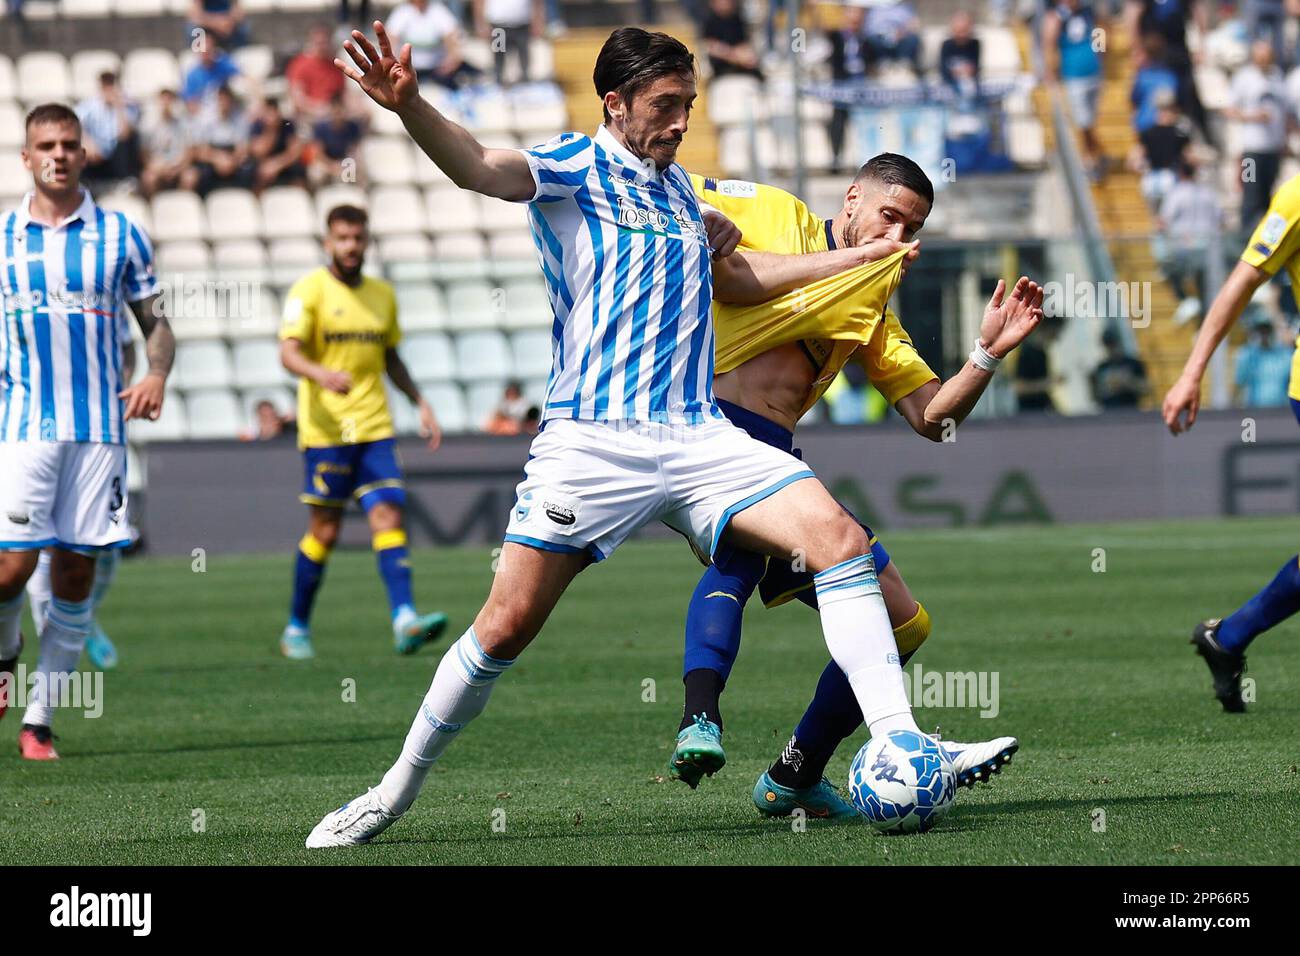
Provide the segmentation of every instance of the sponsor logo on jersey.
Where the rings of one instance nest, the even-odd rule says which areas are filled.
[[[543,505],[543,509],[546,516],[556,523],[566,527],[573,525],[576,519],[576,515],[572,509],[563,505],[544,500]]]
[[[739,198],[754,198],[757,194],[757,183],[735,180],[726,180],[719,183],[716,190],[720,195]]]

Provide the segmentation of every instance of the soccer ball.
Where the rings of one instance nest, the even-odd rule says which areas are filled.
[[[924,832],[935,826],[953,804],[957,787],[957,778],[952,762],[935,740],[925,735],[909,731],[895,730],[882,737],[873,737],[859,750],[850,767],[848,784],[852,802],[878,832],[889,834]]]

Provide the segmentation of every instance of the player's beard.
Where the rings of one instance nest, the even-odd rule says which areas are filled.
[[[350,284],[355,284],[361,277],[364,260],[358,259],[355,267],[350,268],[345,266],[339,258],[335,257],[332,261],[335,273],[346,282]]]

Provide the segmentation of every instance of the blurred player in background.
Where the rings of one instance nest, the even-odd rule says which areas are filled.
[[[1211,357],[1261,285],[1285,268],[1294,290],[1300,289],[1300,175],[1287,181],[1274,196],[1263,219],[1258,224],[1239,260],[1217,295],[1202,324],[1182,374],[1166,395],[1163,405],[1163,421],[1175,436],[1193,426],[1199,410],[1201,383]],[[1286,561],[1269,584],[1227,618],[1210,618],[1196,625],[1191,641],[1210,669],[1215,695],[1227,712],[1245,712],[1240,682],[1246,666],[1244,650],[1255,637],[1300,611],[1300,555],[1294,555]],[[1293,411],[1300,421],[1300,350],[1293,360],[1288,393]]]
[[[902,270],[920,253],[915,240],[933,205],[933,186],[920,167],[906,157],[885,153],[864,164],[846,190],[844,203],[834,219],[821,220],[793,195],[768,185],[691,177],[700,200],[723,213],[742,230],[738,254],[715,265],[716,395],[726,417],[753,436],[795,456],[794,428],[848,362],[854,362],[919,435],[940,442],[966,418],[990,382],[998,362],[1032,331],[1039,317],[1034,308],[1013,315],[1001,283],[988,307],[972,359],[944,386],[920,357],[895,314],[885,307],[902,271],[858,269],[865,263],[902,255]],[[758,554],[731,550],[715,556],[695,590],[688,609],[684,664],[685,708],[669,771],[692,786],[725,764],[718,700],[739,650],[744,605],[757,587],[767,608],[796,599],[818,607],[812,574]],[[822,776],[836,747],[862,725],[862,715],[843,671],[831,660],[821,676],[814,699],[779,759],[759,778],[752,796],[764,814],[785,815],[799,807],[816,816],[856,819],[857,813]],[[888,552],[864,524],[901,659],[904,664],[931,632],[929,615],[912,595]],[[1003,737],[979,744],[944,743],[962,784],[969,785],[998,771],[1019,746],[1015,738]],[[762,271],[782,294],[751,309],[719,304],[750,302],[753,273]],[[1024,279],[1010,299],[1040,294]]]
[[[440,445],[441,431],[433,409],[423,397],[396,349],[400,337],[395,294],[390,284],[361,272],[369,239],[367,212],[356,206],[341,205],[327,214],[325,248],[330,262],[298,280],[288,293],[280,336],[282,364],[299,379],[298,436],[305,463],[305,484],[301,499],[309,508],[309,528],[298,545],[290,619],[280,638],[281,653],[294,660],[314,657],[310,634],[311,610],[349,501],[355,497],[367,515],[380,574],[388,594],[395,650],[408,655],[442,634],[448,619],[441,611],[420,616],[415,607],[403,513],[406,497],[383,380],[385,375],[417,408],[421,433],[432,451]]]
[[[0,381],[0,671],[12,671],[21,646],[19,627],[24,589],[43,548],[51,548],[51,604],[39,637],[41,654],[19,737],[19,750],[26,759],[57,759],[51,728],[55,700],[50,677],[74,670],[93,625],[92,593],[98,552],[128,545],[125,423],[134,417],[158,418],[176,346],[169,324],[155,309],[158,292],[148,238],[125,214],[100,209],[79,183],[86,159],[80,122],[71,110],[57,103],[35,107],[26,117],[23,163],[32,172],[33,188],[17,208],[0,217],[0,282],[5,306],[0,336],[5,363]],[[144,334],[149,367],[139,384],[123,387],[119,315],[123,303],[132,310]]]

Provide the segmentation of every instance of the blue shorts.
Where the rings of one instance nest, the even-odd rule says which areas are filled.
[[[1294,415],[1300,424],[1300,402],[1293,398],[1290,398],[1289,403]]]
[[[329,507],[345,507],[350,498],[355,497],[366,511],[379,502],[386,502],[399,506],[405,505],[406,498],[400,465],[397,458],[395,440],[389,438],[377,441],[304,449],[304,489],[299,498],[306,504]]]
[[[759,594],[765,606],[774,607],[792,600],[800,593],[814,587],[813,572],[793,570],[790,562],[769,558],[766,571],[759,584]],[[802,461],[802,454],[793,445],[794,433],[756,413],[724,400],[718,400],[718,405],[730,421],[755,439],[782,450]],[[891,560],[887,551],[867,525],[858,522],[867,534],[877,573],[882,572]],[[857,521],[856,516],[841,504],[841,508]]]

